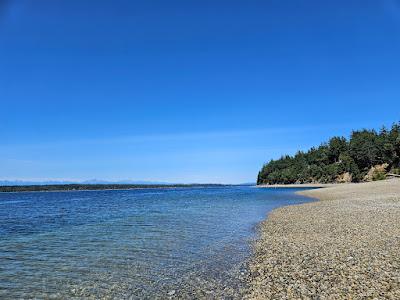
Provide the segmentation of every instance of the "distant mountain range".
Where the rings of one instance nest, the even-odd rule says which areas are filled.
[[[135,181],[131,180],[111,181],[102,180],[94,179],[83,181],[34,181],[12,180],[0,180],[0,186],[16,186],[39,185],[55,185],[78,184],[127,184],[148,185],[167,185],[172,184],[166,182],[148,181]]]

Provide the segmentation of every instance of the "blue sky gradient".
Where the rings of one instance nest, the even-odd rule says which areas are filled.
[[[370,1],[120,1],[0,1],[0,179],[44,180],[53,179],[84,180],[93,178],[109,180],[127,179],[178,182],[217,182],[234,183],[254,181],[262,164],[272,158],[316,145],[334,135],[350,135],[351,129],[380,127],[400,120],[400,0]]]

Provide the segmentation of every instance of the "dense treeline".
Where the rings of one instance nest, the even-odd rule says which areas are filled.
[[[293,156],[286,155],[277,160],[272,160],[268,163],[264,165],[258,175],[257,184],[276,184],[309,183],[350,182],[348,181],[357,182],[367,180],[377,180],[385,178],[387,172],[398,174],[400,173],[400,122],[392,125],[391,129],[383,128],[379,131],[365,129],[352,132],[349,140],[344,137],[333,137],[328,142],[323,144],[316,148],[312,148],[306,152],[299,151]]]
[[[38,191],[60,191],[83,190],[122,190],[131,189],[154,188],[165,188],[198,187],[215,187],[226,186],[221,184],[182,184],[160,185],[148,185],[126,184],[63,184],[61,185],[36,185],[14,186],[0,186],[0,192],[15,192]]]

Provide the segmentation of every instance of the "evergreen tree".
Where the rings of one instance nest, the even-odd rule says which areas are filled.
[[[347,173],[354,182],[363,180],[369,169],[374,166],[385,163],[388,164],[388,169],[400,173],[400,123],[394,123],[389,131],[384,126],[378,133],[374,130],[365,130],[353,131],[349,141],[342,137],[334,137],[329,140],[327,144],[323,144],[316,148],[314,147],[306,152],[299,151],[293,156],[286,155],[277,160],[272,160],[268,163],[264,165],[258,174],[257,184],[276,184],[281,183],[285,184],[292,183],[327,182],[334,182],[342,175]]]

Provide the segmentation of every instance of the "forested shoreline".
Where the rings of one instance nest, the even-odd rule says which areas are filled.
[[[342,136],[336,136],[332,138],[327,142],[322,144],[318,147],[314,147],[305,152],[299,151],[294,156],[286,155],[277,160],[272,160],[263,166],[258,175],[257,184],[278,184],[311,183],[354,182],[377,180],[386,178],[387,173],[400,174],[400,122],[392,125],[390,129],[383,127],[380,131],[364,129],[353,131],[348,139]]]

